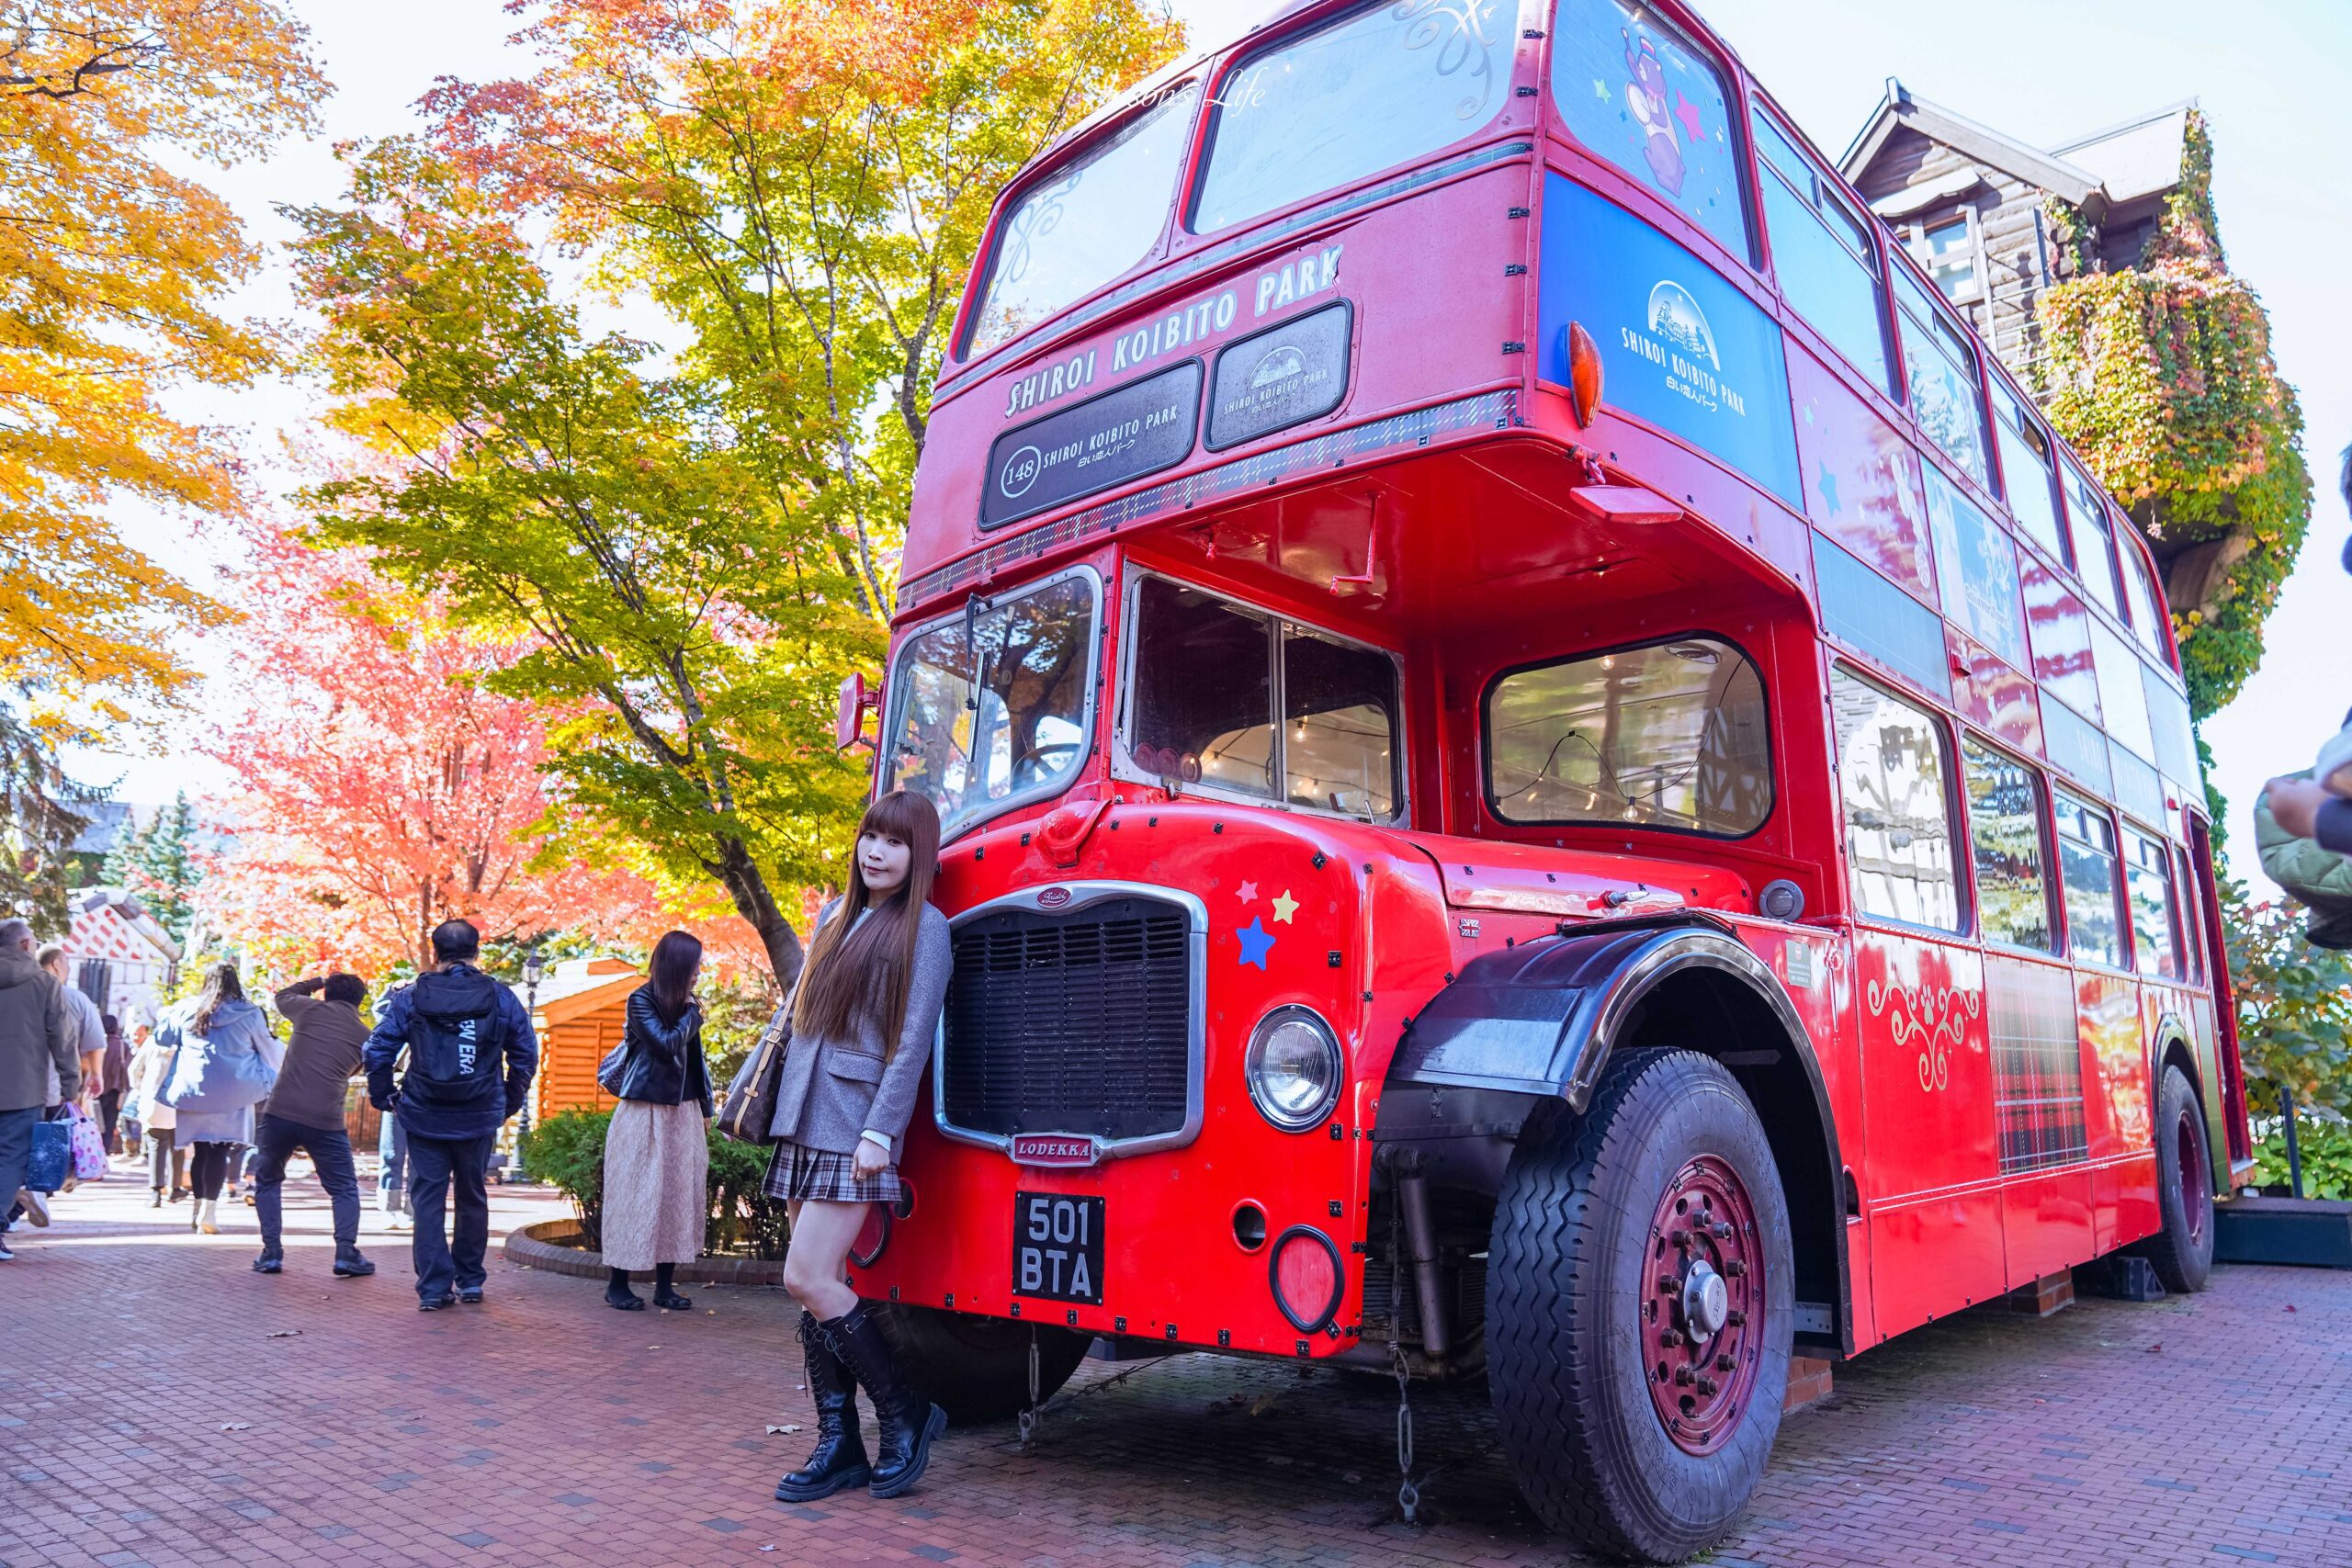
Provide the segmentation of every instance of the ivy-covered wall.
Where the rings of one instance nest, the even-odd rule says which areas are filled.
[[[2233,697],[2261,660],[2261,632],[2309,526],[2312,487],[2301,449],[2301,416],[2293,392],[2278,377],[2270,348],[2268,318],[2253,290],[2227,270],[2211,196],[2211,139],[2201,114],[2189,114],[2182,180],[2139,265],[2126,271],[2097,271],[2098,233],[2074,208],[2051,198],[2067,276],[2044,292],[2037,314],[2044,347],[2040,390],[2052,422],[2143,529],[2165,573],[2194,717],[2200,720]]]

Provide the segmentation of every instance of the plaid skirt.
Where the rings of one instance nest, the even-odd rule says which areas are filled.
[[[763,1185],[766,1195],[778,1201],[899,1203],[905,1191],[895,1165],[872,1179],[860,1179],[854,1173],[852,1155],[810,1149],[788,1140],[780,1140],[774,1147]]]

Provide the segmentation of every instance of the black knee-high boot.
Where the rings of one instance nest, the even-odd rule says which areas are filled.
[[[855,1404],[856,1382],[849,1369],[831,1350],[814,1316],[804,1310],[798,1323],[798,1337],[803,1347],[808,1385],[818,1416],[819,1438],[808,1461],[780,1480],[774,1494],[781,1501],[806,1502],[822,1498],[846,1487],[866,1485],[871,1476]]]
[[[863,1301],[843,1316],[819,1324],[830,1348],[848,1367],[857,1382],[865,1386],[875,1405],[878,1426],[876,1456],[872,1466],[871,1492],[877,1498],[894,1497],[913,1487],[927,1465],[931,1442],[945,1428],[946,1414],[910,1387]]]

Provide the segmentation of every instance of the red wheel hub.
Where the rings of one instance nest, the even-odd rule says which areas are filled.
[[[1649,1224],[1641,1311],[1645,1381],[1661,1422],[1676,1444],[1694,1456],[1713,1452],[1736,1433],[1754,1394],[1765,1338],[1766,1286],[1754,1205],[1741,1179],[1722,1159],[1706,1155],[1687,1162],[1666,1186]]]
[[[2197,1108],[2190,1106],[2183,1109],[2177,1126],[2177,1164],[2181,1204],[2188,1242],[2200,1243],[2211,1216],[2212,1201]]]

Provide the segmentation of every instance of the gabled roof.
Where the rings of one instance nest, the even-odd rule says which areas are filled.
[[[554,964],[537,988],[535,1028],[542,1028],[595,1011],[623,998],[643,982],[643,975],[628,961],[614,958],[569,959]],[[508,987],[528,1004],[532,999],[524,986],[517,984]]]
[[[1860,176],[1896,130],[1909,128],[1978,162],[1997,168],[2090,212],[2096,221],[2112,199],[2099,178],[2073,162],[2035,149],[1967,118],[1912,95],[1896,78],[1889,77],[1881,101],[1838,162],[1848,181],[1859,184]]]
[[[2150,112],[2052,149],[2053,154],[2098,174],[2110,200],[2119,205],[2170,190],[2180,183],[2188,141],[2188,118],[2198,106],[2198,99],[2190,98]]]

